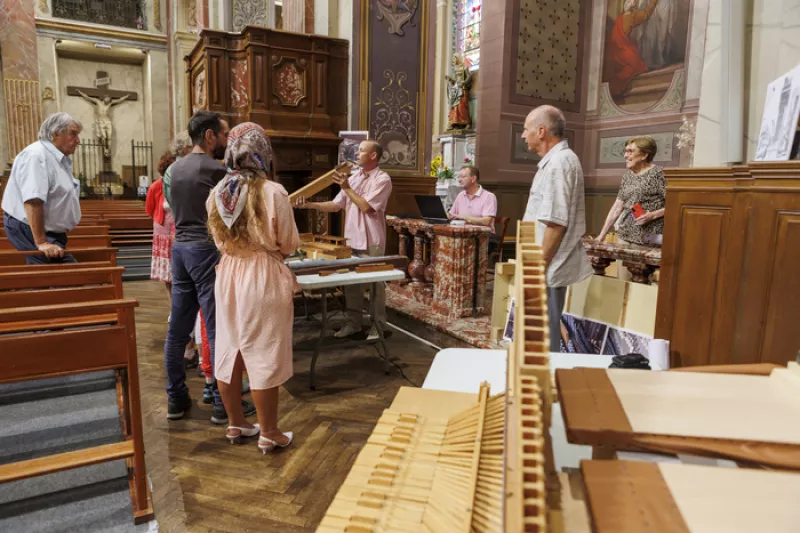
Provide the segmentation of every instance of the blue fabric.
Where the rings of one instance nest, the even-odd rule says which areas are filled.
[[[220,257],[215,245],[208,243],[184,243],[174,242],[172,249],[172,299],[171,316],[165,346],[165,364],[168,378],[167,393],[171,398],[181,398],[189,394],[185,383],[186,375],[184,359],[184,349],[190,338],[198,311],[202,310],[209,342],[212,368],[215,360],[215,303],[214,288],[216,276],[216,268]],[[214,404],[222,404],[215,380],[214,385]]]
[[[22,251],[33,251],[38,250],[30,226],[18,220],[4,212],[4,225],[6,232],[6,237],[17,250]],[[66,263],[73,263],[77,262],[73,256],[65,253],[63,258],[49,259],[43,255],[37,256],[29,256],[25,259],[27,264]],[[49,243],[56,244],[65,249],[67,242],[67,237],[65,233],[45,232],[46,239]]]

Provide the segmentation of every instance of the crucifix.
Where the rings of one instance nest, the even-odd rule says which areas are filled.
[[[109,88],[110,79],[107,73],[103,71],[96,71],[95,88],[67,87],[67,96],[79,96],[94,106],[95,127],[95,136],[103,146],[105,159],[111,159],[110,143],[113,131],[113,127],[110,115],[111,108],[126,101],[135,101],[139,98],[136,92],[113,90]]]

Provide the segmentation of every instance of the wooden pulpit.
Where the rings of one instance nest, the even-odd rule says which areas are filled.
[[[185,59],[190,114],[200,110],[210,110],[222,114],[231,126],[249,121],[262,125],[270,137],[275,154],[279,180],[291,193],[336,166],[340,139],[337,133],[347,129],[349,43],[344,40],[315,35],[292,33],[247,25],[240,34],[203,30],[195,47]],[[321,229],[304,227],[308,231]]]
[[[797,319],[800,302],[800,284],[797,266],[800,261],[800,161],[756,162],[728,168],[687,168],[665,169],[668,184],[655,336],[670,340],[671,366],[684,366],[753,363],[772,363],[784,365],[796,357],[800,348],[800,330]]]

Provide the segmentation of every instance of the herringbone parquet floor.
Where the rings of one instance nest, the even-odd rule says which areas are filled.
[[[396,369],[388,376],[384,374],[383,364],[372,347],[360,347],[348,350],[329,350],[321,354],[317,368],[317,391],[308,389],[308,376],[311,354],[303,351],[295,353],[295,376],[280,390],[280,428],[295,431],[295,443],[285,450],[262,457],[253,441],[241,446],[230,446],[224,438],[224,427],[210,425],[211,408],[199,402],[204,382],[190,370],[188,381],[194,404],[188,417],[179,421],[167,421],[163,345],[167,327],[168,304],[164,285],[158,282],[127,282],[124,295],[139,299],[140,306],[136,313],[137,337],[145,436],[147,469],[152,482],[155,511],[161,533],[198,532],[272,532],[289,533],[314,531],[383,410],[389,406],[399,387],[409,384]],[[388,342],[391,354],[411,381],[419,385],[423,382],[435,353],[433,348],[396,332]],[[318,325],[299,322],[295,330],[295,341],[318,335]]]

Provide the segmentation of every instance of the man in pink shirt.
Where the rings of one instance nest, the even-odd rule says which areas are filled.
[[[489,226],[494,234],[494,222],[497,212],[497,200],[494,194],[482,188],[479,182],[479,172],[476,167],[468,165],[461,168],[457,179],[462,190],[456,198],[448,214],[448,218],[464,220],[467,224]]]
[[[384,151],[382,146],[374,140],[362,141],[356,154],[357,169],[349,177],[342,174],[336,174],[334,180],[342,189],[333,201],[321,202],[307,202],[300,198],[294,206],[298,208],[311,208],[326,212],[337,212],[344,208],[345,212],[344,235],[352,249],[354,257],[384,256],[386,244],[386,230],[385,213],[392,188],[391,178],[377,166]],[[347,321],[343,328],[334,335],[338,338],[344,338],[362,331],[362,310],[366,285],[351,285],[345,287],[344,291],[347,310]],[[377,320],[383,327],[386,323],[385,298],[385,290],[383,284],[379,284],[377,294],[370,296],[376,298]],[[377,338],[377,331],[373,328],[369,333],[368,339]]]

